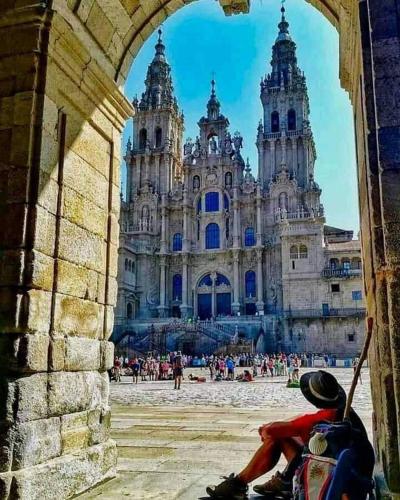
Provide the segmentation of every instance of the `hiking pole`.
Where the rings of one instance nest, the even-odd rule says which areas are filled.
[[[367,321],[367,332],[362,352],[360,356],[359,362],[354,373],[352,382],[348,396],[345,408],[343,420],[345,420],[349,418],[352,403],[355,391],[363,364],[366,360],[370,343],[372,337],[373,327],[373,318],[368,316]]]

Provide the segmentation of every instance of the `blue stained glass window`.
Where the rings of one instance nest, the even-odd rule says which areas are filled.
[[[245,246],[248,247],[254,246],[256,242],[255,239],[255,235],[254,228],[250,227],[245,230]]]
[[[247,271],[245,275],[245,289],[246,297],[255,297],[256,295],[256,275],[254,271]]]
[[[224,196],[224,209],[228,211],[229,211],[229,200],[227,195],[225,193]]]
[[[230,286],[230,282],[224,275],[217,273],[216,286],[218,286],[222,284],[229,286]]]
[[[205,211],[208,212],[215,212],[219,211],[219,193],[217,192],[210,192],[205,194]]]
[[[214,223],[211,223],[207,225],[206,230],[206,249],[215,249],[220,248],[220,232],[218,224]]]
[[[288,130],[296,130],[296,112],[294,109],[290,109],[288,112]]]
[[[176,300],[181,301],[182,299],[182,275],[178,274],[177,274],[173,276],[173,300]]]
[[[173,251],[182,251],[182,234],[180,233],[175,233],[173,237]]]
[[[212,286],[212,280],[210,275],[207,275],[203,277],[199,284],[199,287],[204,286]]]

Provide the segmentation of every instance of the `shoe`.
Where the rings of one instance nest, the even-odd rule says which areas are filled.
[[[206,491],[209,496],[214,499],[237,500],[247,500],[248,496],[247,497],[248,486],[243,482],[233,473],[227,477],[223,477],[225,480],[218,485],[211,485],[206,488]]]
[[[263,484],[254,486],[253,489],[257,494],[268,497],[273,498],[292,498],[292,482],[284,480],[282,474],[278,472],[269,480]],[[279,497],[276,496],[279,495]]]

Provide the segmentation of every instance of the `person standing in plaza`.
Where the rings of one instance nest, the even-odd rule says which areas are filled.
[[[140,369],[140,365],[139,361],[137,357],[135,357],[131,365],[133,379],[133,383],[138,383],[138,378]]]
[[[230,357],[227,358],[226,365],[228,374],[227,375],[228,380],[234,381],[234,370],[235,364],[232,358]]]
[[[173,369],[174,383],[174,389],[180,390],[181,386],[181,383],[183,375],[183,363],[181,351],[178,351],[175,357],[174,357],[172,365]]]

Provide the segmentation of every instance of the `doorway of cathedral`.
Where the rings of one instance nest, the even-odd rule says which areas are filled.
[[[200,281],[197,290],[197,306],[198,316],[200,320],[206,320],[218,316],[227,316],[231,315],[231,304],[232,300],[231,285],[229,279],[219,273],[211,273],[203,277]]]

